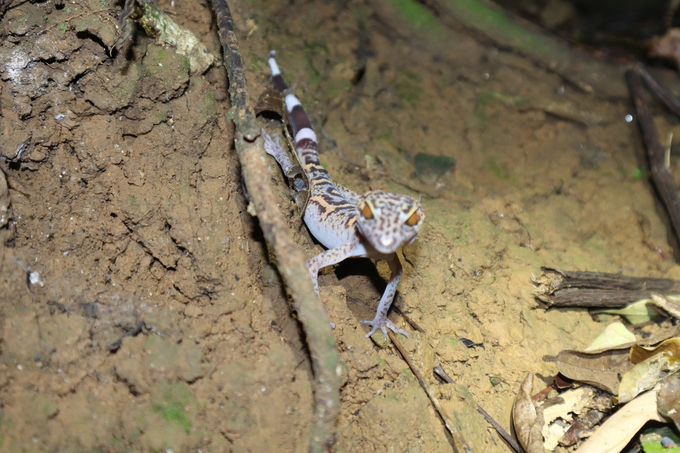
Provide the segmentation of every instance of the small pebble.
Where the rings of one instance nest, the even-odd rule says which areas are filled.
[[[673,448],[677,445],[676,444],[671,438],[665,436],[661,438],[661,443],[663,447],[668,449]]]

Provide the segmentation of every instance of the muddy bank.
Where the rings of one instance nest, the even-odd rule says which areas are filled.
[[[312,407],[309,364],[302,336],[269,253],[242,194],[238,162],[233,149],[225,71],[214,65],[203,74],[191,74],[186,58],[139,32],[126,55],[111,56],[120,6],[105,1],[17,3],[0,20],[0,125],[2,154],[9,167],[9,192],[0,190],[3,206],[10,206],[1,227],[0,283],[1,362],[0,377],[0,445],[3,451],[304,451]],[[644,276],[679,276],[678,266],[646,245],[650,243],[672,256],[646,180],[636,177],[637,130],[623,118],[631,109],[626,99],[606,101],[584,93],[519,56],[499,50],[429,22],[410,23],[398,7],[376,2],[325,3],[237,2],[232,4],[253,98],[269,84],[265,56],[276,48],[282,71],[309,112],[321,140],[321,160],[336,180],[358,192],[381,188],[421,198],[427,218],[418,240],[403,250],[404,273],[396,304],[424,329],[403,342],[476,451],[507,451],[475,410],[476,401],[508,429],[512,398],[528,370],[549,377],[556,369],[540,357],[587,344],[602,328],[581,310],[545,310],[533,299],[530,278],[542,265]],[[450,451],[442,426],[414,377],[394,349],[375,347],[357,320],[371,318],[390,272],[386,264],[354,259],[320,275],[321,296],[335,326],[334,335],[348,370],[338,427],[337,451]],[[157,4],[219,56],[219,46],[209,6],[198,1]],[[323,250],[300,225],[289,189],[272,159],[270,176],[300,245],[309,258]],[[545,102],[600,116],[601,121],[588,126],[546,112]],[[423,165],[418,153],[456,160],[448,173]],[[440,363],[457,384],[441,384],[428,370]],[[485,343],[483,348],[467,348],[459,338]],[[275,132],[279,123],[261,118],[262,125]],[[398,327],[408,328],[403,320],[393,315]]]

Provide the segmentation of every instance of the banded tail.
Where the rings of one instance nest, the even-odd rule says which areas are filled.
[[[318,145],[316,135],[309,117],[297,97],[293,94],[285,92],[289,89],[280,71],[275,59],[276,51],[271,51],[268,59],[268,63],[272,73],[272,80],[275,88],[285,95],[285,100],[286,108],[293,131],[293,136],[295,143],[295,148],[301,163],[306,166],[310,164],[320,167],[320,162],[318,156]]]

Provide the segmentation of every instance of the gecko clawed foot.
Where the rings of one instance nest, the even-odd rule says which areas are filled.
[[[277,152],[283,152],[278,134],[273,134],[271,137],[262,127],[261,130],[264,140],[265,151],[270,155],[274,156]]]
[[[395,324],[386,317],[382,317],[376,316],[373,321],[369,321],[361,320],[360,323],[368,325],[372,327],[371,331],[365,337],[371,337],[378,329],[382,330],[385,337],[385,342],[387,339],[387,333],[386,329],[388,328],[395,333],[399,333],[403,335],[408,338],[409,336],[407,332],[403,330],[398,328]]]

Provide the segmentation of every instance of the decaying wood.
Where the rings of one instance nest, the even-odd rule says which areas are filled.
[[[667,279],[629,277],[617,274],[590,272],[565,271],[544,267],[542,275],[533,281],[537,286],[536,298],[550,306],[561,307],[568,306],[596,308],[609,307],[622,307],[642,299],[651,298],[652,293],[659,293],[665,295],[680,293],[680,281]]]

